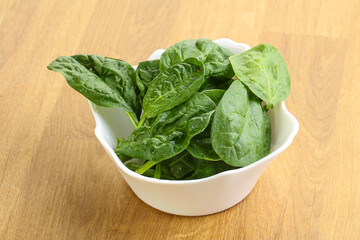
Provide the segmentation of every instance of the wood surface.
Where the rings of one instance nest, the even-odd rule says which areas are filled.
[[[360,239],[360,14],[360,0],[292,1],[202,1],[198,0],[168,1],[34,0],[12,1],[0,0],[0,239]],[[231,209],[213,215],[198,217],[185,217],[170,215],[149,207],[135,196],[99,143],[94,135],[95,124],[86,99],[69,87],[61,75],[47,70],[46,66],[58,56],[81,53],[101,55],[123,59],[134,65],[147,58],[155,49],[165,48],[180,40],[203,37],[213,39],[225,37],[254,46],[265,41],[278,48],[287,62],[292,79],[291,93],[286,102],[288,108],[299,120],[300,130],[292,145],[270,165],[248,197]]]

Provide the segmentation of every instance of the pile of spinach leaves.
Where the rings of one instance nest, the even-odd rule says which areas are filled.
[[[114,151],[128,168],[146,176],[160,179],[181,180],[204,178],[228,170],[246,166],[268,155],[270,151],[271,127],[266,111],[287,98],[290,90],[290,79],[286,64],[278,50],[269,44],[261,44],[243,53],[236,55],[208,39],[191,39],[176,43],[167,49],[158,60],[151,60],[140,62],[136,70],[128,63],[122,60],[93,55],[62,56],[53,61],[47,68],[60,73],[66,78],[69,85],[94,103],[100,106],[124,109],[135,128],[128,138],[120,138]],[[144,159],[142,166],[128,159]]]

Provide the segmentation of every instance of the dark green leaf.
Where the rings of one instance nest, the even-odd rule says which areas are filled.
[[[211,89],[207,90],[201,92],[203,93],[212,99],[216,105],[218,104],[225,93],[227,91],[220,89]]]
[[[177,179],[181,179],[192,172],[196,169],[196,164],[195,160],[187,151],[183,151],[183,152],[167,160],[164,160],[162,163],[164,170],[163,171],[168,174],[176,178]]]
[[[212,120],[212,118],[209,124],[205,130],[192,138],[187,149],[187,150],[190,154],[196,158],[205,159],[211,161],[217,161],[222,159],[217,155],[212,146],[210,134],[211,130]],[[208,90],[201,92],[205,94],[213,100],[215,104],[218,104],[220,101],[225,92],[225,90],[215,89],[211,89],[213,90]]]
[[[146,92],[147,88],[148,88],[152,81],[159,73],[160,72],[159,65],[160,60],[156,59],[158,60],[150,60],[142,62],[139,63],[136,70],[136,83],[140,91],[139,97],[141,102],[142,104],[142,100]]]
[[[195,58],[201,62],[205,63],[205,80],[211,77],[216,78],[231,78],[235,75],[228,59],[233,53],[227,49],[220,46],[208,39],[198,39],[200,40],[189,39],[176,43],[168,48],[162,55],[160,59],[160,69],[161,71],[165,70],[171,66],[183,62],[189,58]]]
[[[273,108],[278,103],[286,99],[290,91],[290,76],[285,62],[278,50],[269,44],[261,44],[241,54],[230,57],[230,61],[237,77],[241,81],[257,96],[267,104],[267,108]]]
[[[58,58],[49,65],[48,69],[61,73],[66,79],[70,86],[94,103],[100,106],[120,108],[128,112],[133,113],[139,116],[141,112],[141,107],[138,98],[138,92],[135,81],[135,71],[130,64],[120,60],[93,55],[76,55],[71,57],[63,56]]]
[[[142,83],[148,88],[152,81],[159,73],[160,72],[159,65],[160,60],[158,59],[156,60],[150,60],[142,62],[141,61],[137,67],[136,71],[138,78],[138,80]]]
[[[126,167],[135,172],[135,171],[141,166],[134,162],[130,162],[126,164]],[[154,178],[155,174],[155,170],[153,169],[148,169],[141,175],[147,176],[145,177],[150,177]],[[175,178],[166,174],[162,173],[161,175],[161,179],[174,180],[175,180]]]
[[[206,72],[206,78],[209,77],[223,79],[228,79],[234,77],[234,72],[229,61],[230,56],[235,55],[231,51],[227,49],[220,46],[208,39],[199,39],[196,43],[196,47],[203,53],[205,58],[204,61]]]
[[[123,137],[119,138],[117,138],[117,145],[114,150],[115,152],[122,162],[128,161],[128,160],[132,159],[132,158],[126,155],[122,154],[117,150],[120,145],[125,142],[125,138]]]
[[[144,112],[142,118],[151,118],[156,116],[160,113],[173,108],[186,101],[199,89],[202,84],[204,79],[203,77],[204,71],[203,64],[194,59],[187,59],[187,62],[176,64],[159,74],[151,83],[143,99],[143,104]]]
[[[226,162],[220,161],[215,161],[217,162],[212,161],[208,161],[200,159],[196,159],[196,170],[190,175],[192,176],[187,177],[186,180],[197,179],[209,177],[222,172],[230,170],[235,169],[235,167],[230,166],[225,163]]]
[[[271,130],[269,118],[261,106],[260,101],[250,92],[246,88],[240,81],[234,81],[224,95],[216,109],[211,129],[211,139],[213,147],[217,154],[229,165],[239,167],[244,167],[264,157],[269,154],[270,148]]]
[[[208,127],[202,132],[191,139],[189,146],[187,147],[187,151],[193,156],[196,158],[203,159],[210,161],[217,161],[221,160],[221,159],[214,150],[212,146],[210,134],[211,131],[210,122]]]
[[[235,80],[233,79],[230,79],[226,80],[222,82],[217,85],[217,89],[220,89],[227,90],[233,82]]]
[[[195,58],[201,62],[203,62],[205,58],[204,57],[203,53],[196,47],[196,42],[198,41],[194,39],[190,39],[188,40],[184,40],[174,44],[167,49],[165,51],[161,56],[160,61],[160,70],[163,71],[176,64],[183,63],[186,59],[191,58]]]
[[[208,124],[213,113],[216,107],[215,103],[203,93],[196,93],[186,102],[177,107],[159,114],[149,126],[145,125],[135,130],[128,138],[118,149],[120,153],[139,159],[146,159],[154,162],[158,162],[172,157],[185,150],[188,145],[191,138],[204,130]]]
[[[200,91],[202,91],[214,89],[218,89],[227,90],[228,88],[234,80],[232,79],[224,79],[208,78],[210,79],[206,79],[203,84],[199,90]]]

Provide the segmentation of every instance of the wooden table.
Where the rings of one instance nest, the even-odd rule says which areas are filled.
[[[104,1],[96,0],[70,1],[30,0],[16,1],[0,0],[0,239],[296,239],[360,239],[360,45],[360,2],[355,0],[301,1],[199,1]],[[288,108],[300,121],[300,131],[292,145],[270,165],[248,197],[227,211],[203,217],[185,217],[170,215],[151,208],[135,196],[94,136],[94,122],[86,99],[69,87],[61,75],[46,70],[47,65],[58,56],[81,53],[101,55],[124,59],[134,65],[148,57],[153,50],[167,47],[180,40],[203,37],[214,39],[225,37],[254,46],[262,41],[278,47],[287,62],[292,79],[291,93],[286,102]]]

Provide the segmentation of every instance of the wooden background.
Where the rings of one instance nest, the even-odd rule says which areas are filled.
[[[202,1],[198,0],[170,1],[106,1],[96,0],[70,1],[30,0],[16,1],[0,0],[0,239],[296,239],[360,239],[360,49],[360,0],[292,1]],[[254,46],[263,42],[272,44],[280,50],[287,62],[292,79],[291,93],[286,102],[288,108],[300,121],[300,131],[292,145],[270,165],[248,197],[233,208],[214,215],[199,217],[185,217],[170,215],[151,208],[136,197],[127,185],[94,136],[94,122],[87,101],[68,86],[61,75],[47,70],[46,66],[58,56],[81,53],[103,55],[122,59],[134,64],[146,59],[155,49],[166,48],[179,40],[204,37],[214,39],[225,37]]]

